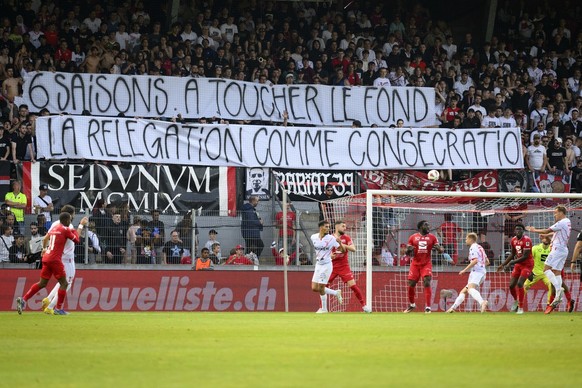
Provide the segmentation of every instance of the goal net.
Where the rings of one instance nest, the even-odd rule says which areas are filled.
[[[468,274],[461,275],[457,273],[468,264],[468,247],[465,243],[466,233],[475,232],[491,263],[487,270],[487,276],[480,288],[481,295],[487,300],[491,311],[509,311],[515,301],[508,290],[510,272],[496,272],[497,267],[502,263],[510,252],[509,244],[516,224],[530,225],[539,228],[546,228],[554,223],[553,211],[557,205],[565,205],[572,223],[572,234],[570,240],[570,255],[573,250],[575,238],[581,227],[582,195],[572,194],[507,193],[493,192],[447,192],[370,190],[366,193],[324,202],[325,215],[332,225],[336,219],[346,222],[347,230],[356,247],[356,252],[349,255],[350,264],[356,282],[364,292],[365,287],[367,304],[372,306],[374,311],[387,312],[403,311],[408,305],[408,273],[410,261],[405,254],[408,238],[417,231],[417,223],[422,220],[428,221],[431,231],[454,260],[454,264],[449,264],[434,250],[432,254],[433,272],[431,286],[433,299],[425,302],[422,280],[416,284],[416,299],[417,311],[423,311],[426,303],[434,311],[446,311],[453,303],[459,292],[467,283]],[[525,311],[540,311],[545,309],[548,289],[540,282],[531,287],[526,295]],[[341,288],[344,298],[344,305],[338,306],[334,298],[330,299],[330,308],[334,311],[360,311],[361,307],[350,289],[339,279],[331,288]],[[458,311],[478,311],[480,306],[468,295]],[[567,272],[564,280],[575,296],[579,293],[579,281]],[[540,244],[539,234],[526,232],[531,238],[534,245]],[[565,299],[559,309],[565,309]],[[569,260],[565,268],[569,268]]]

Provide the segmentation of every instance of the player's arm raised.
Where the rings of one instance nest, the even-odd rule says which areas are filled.
[[[542,229],[538,229],[532,226],[527,226],[526,229],[527,231],[535,233],[543,234],[547,234],[554,233],[554,232],[552,229],[548,228]]]

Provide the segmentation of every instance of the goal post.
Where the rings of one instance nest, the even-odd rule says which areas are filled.
[[[416,289],[417,305],[430,304],[434,311],[443,311],[453,303],[456,296],[466,283],[467,275],[459,276],[458,272],[466,266],[468,250],[464,240],[468,232],[474,232],[490,258],[491,264],[488,268],[487,278],[481,288],[483,296],[491,299],[490,304],[493,311],[508,311],[514,301],[508,290],[509,273],[495,273],[495,269],[505,258],[510,251],[509,244],[516,223],[520,223],[538,228],[546,228],[554,223],[553,212],[557,205],[565,205],[572,223],[572,233],[569,246],[572,254],[577,232],[581,229],[582,194],[563,194],[531,193],[411,191],[399,190],[369,190],[365,193],[324,202],[325,212],[331,223],[340,219],[346,223],[347,231],[356,246],[356,252],[350,254],[350,263],[355,280],[361,286],[365,283],[367,305],[378,311],[400,311],[407,307],[407,278],[409,266],[403,253],[409,236],[416,232],[416,225],[421,220],[428,220],[431,231],[456,262],[452,265],[446,263],[440,254],[433,252],[432,301],[424,301],[422,281],[418,282]],[[528,310],[544,310],[547,297],[547,290],[541,282],[532,287],[527,296]],[[340,280],[337,285],[342,291],[348,303],[343,306],[331,306],[337,310],[358,311],[349,297],[350,291]],[[476,311],[480,307],[468,297],[460,310],[465,311]],[[574,287],[574,292],[578,292],[579,282],[568,275],[565,283]],[[540,243],[539,234],[525,232],[532,238],[534,245]]]

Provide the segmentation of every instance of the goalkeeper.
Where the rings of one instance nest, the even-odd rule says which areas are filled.
[[[544,273],[544,264],[548,255],[549,255],[551,248],[550,244],[551,240],[550,236],[546,234],[547,235],[540,235],[541,239],[541,243],[532,247],[532,254],[534,261],[534,265],[531,276],[524,282],[524,289],[526,294],[531,287],[541,280],[548,289],[547,300],[547,305],[550,305],[552,301],[552,285],[550,281]]]

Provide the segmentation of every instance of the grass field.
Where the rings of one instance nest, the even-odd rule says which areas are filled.
[[[0,363],[0,386],[13,387],[46,386],[144,387],[195,386],[214,387],[303,386],[393,386],[414,386],[557,387],[579,386],[582,381],[582,314],[555,313],[548,316],[536,312],[519,316],[508,313],[485,314],[469,313],[443,314],[355,314],[343,313],[320,315],[305,313],[73,313],[68,316],[47,316],[37,312],[25,311],[22,317],[14,313],[0,313],[2,359]]]

